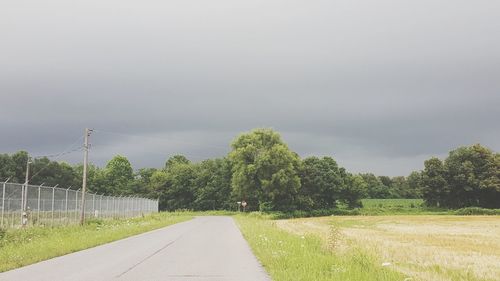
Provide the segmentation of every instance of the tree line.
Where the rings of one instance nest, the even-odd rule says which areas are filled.
[[[170,157],[162,168],[145,168],[135,171],[126,157],[118,155],[113,158],[102,168],[90,164],[88,171],[88,185],[91,192],[112,195],[134,195],[160,199],[160,209],[165,210],[190,209],[195,210],[234,210],[238,207],[236,202],[247,201],[249,210],[281,211],[331,209],[343,205],[350,208],[361,207],[361,198],[423,198],[428,206],[450,208],[474,206],[500,208],[499,155],[479,145],[459,148],[451,152],[449,157],[443,161],[433,158],[425,162],[425,170],[412,172],[408,177],[397,177],[377,176],[370,173],[354,174],[339,166],[332,157],[309,157],[302,159],[286,145],[278,133],[270,129],[257,129],[239,136],[231,144],[231,152],[225,157],[194,163],[181,155]],[[37,175],[30,180],[32,184],[58,185],[66,188],[72,185],[76,190],[81,186],[82,164],[72,165],[43,158],[33,159],[32,172]],[[0,153],[0,180],[10,177],[12,181],[24,183],[25,169],[28,154],[22,151],[9,155]]]

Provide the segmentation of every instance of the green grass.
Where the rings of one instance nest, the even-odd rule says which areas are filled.
[[[381,208],[385,207],[394,208],[422,208],[424,202],[423,199],[362,199],[363,208]]]
[[[381,261],[377,259],[375,255],[359,248],[354,248],[347,252],[342,253],[335,248],[335,229],[332,227],[332,237],[326,246],[319,237],[313,235],[303,236],[296,235],[277,228],[274,221],[259,217],[255,214],[234,216],[244,236],[250,245],[254,253],[275,281],[290,281],[313,280],[317,281],[330,280],[357,281],[369,280],[400,281],[405,279],[404,275],[381,265]]]
[[[453,211],[448,209],[433,208],[425,207],[423,199],[363,199],[362,201],[363,207],[359,209],[359,215],[368,215],[372,216],[383,215],[454,215]]]
[[[0,272],[6,271],[52,258],[103,244],[180,222],[193,218],[190,213],[161,213],[152,215],[148,215],[142,218],[107,220],[92,220],[82,227],[78,225],[55,227],[33,227],[25,229],[11,229],[0,231]]]

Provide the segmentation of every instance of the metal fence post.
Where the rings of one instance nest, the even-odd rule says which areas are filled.
[[[51,211],[51,225],[54,225],[54,205],[55,201],[54,203],[55,197],[55,187],[56,186],[52,187],[52,194]]]
[[[78,191],[81,189],[78,189],[75,193],[75,218],[77,221],[78,213]]]
[[[24,183],[21,187],[21,202],[20,221],[20,225],[23,226],[24,226],[23,215],[24,217],[24,201],[25,185]]]
[[[65,218],[67,224],[69,221],[68,204],[68,196],[69,190],[71,187],[72,186],[68,187],[65,191]]]
[[[5,202],[5,195],[6,185],[9,180],[10,180],[10,176],[3,184],[2,193],[2,202],[1,219],[1,224],[0,224],[3,228],[4,224],[4,220]]]
[[[41,192],[41,187],[45,184],[43,183],[38,186],[37,203],[37,223],[40,224],[41,224],[40,217],[40,208]]]

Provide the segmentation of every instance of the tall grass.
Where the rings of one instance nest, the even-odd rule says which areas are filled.
[[[336,280],[353,281],[376,280],[399,281],[404,280],[404,275],[382,266],[380,261],[373,254],[359,248],[354,248],[348,252],[337,251],[335,229],[333,229],[327,244],[323,243],[321,239],[313,235],[301,236],[287,232],[276,227],[275,222],[252,215],[248,216],[240,215],[235,217],[244,236],[247,240],[255,254],[268,272],[275,281],[290,281],[313,280],[317,281]]]
[[[89,220],[85,226],[76,225],[55,227],[34,227],[23,229],[10,229],[2,231],[0,237],[0,272],[9,270],[31,264],[51,258],[89,248],[166,226],[190,219],[192,215],[181,213],[159,213],[141,218],[113,220]]]

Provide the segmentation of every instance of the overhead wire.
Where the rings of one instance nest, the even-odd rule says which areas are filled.
[[[54,157],[53,161],[57,161],[59,158],[63,156],[83,149],[83,145],[80,146],[76,148],[72,148],[79,142],[81,142],[84,137],[85,136],[80,136],[80,137],[61,153],[49,155],[44,155],[32,157],[32,159],[38,159],[46,157],[46,158],[50,158]],[[46,169],[48,167],[49,163],[47,163],[38,171],[31,176],[29,180],[30,181],[36,176]]]

